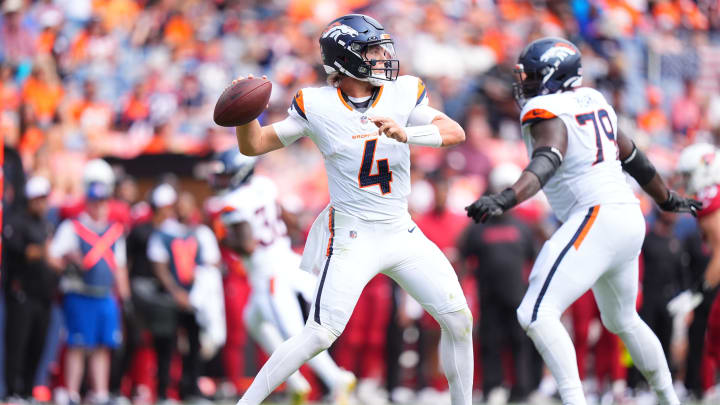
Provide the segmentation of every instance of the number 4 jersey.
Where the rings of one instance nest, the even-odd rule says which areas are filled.
[[[618,156],[618,148],[616,143],[617,117],[613,109],[606,101],[601,93],[591,88],[579,88],[572,91],[534,97],[527,102],[521,113],[521,122],[523,137],[530,155],[534,149],[530,128],[533,124],[546,119],[559,118],[563,121],[567,129],[568,143],[562,164],[543,189],[556,216],[564,223],[573,211],[582,210],[594,205],[612,203],[638,203],[623,173]]]
[[[390,117],[401,127],[430,124],[438,112],[427,106],[428,101],[425,87],[421,80],[412,76],[401,76],[396,80],[375,89],[373,96],[367,101],[367,108],[357,109],[349,98],[338,88],[328,86],[317,88],[304,88],[294,96],[288,118],[273,125],[282,143],[288,145],[303,136],[309,136],[323,154],[328,179],[331,204],[337,210],[367,221],[390,221],[407,216],[407,197],[410,191],[410,154],[408,145],[378,134],[378,129],[369,118],[374,117]]]

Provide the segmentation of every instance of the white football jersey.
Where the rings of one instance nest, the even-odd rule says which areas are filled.
[[[297,263],[289,266],[288,261],[297,261],[296,255],[291,249],[291,242],[288,235],[286,226],[281,217],[281,210],[277,201],[278,191],[273,181],[266,177],[258,175],[253,175],[249,182],[229,192],[221,197],[223,208],[223,220],[231,219],[233,223],[245,221],[250,224],[253,236],[257,242],[256,248],[252,255],[244,259],[252,286],[264,284],[268,279],[282,270],[292,270],[298,267]]]
[[[364,112],[354,109],[339,88],[328,86],[317,88],[304,88],[297,93],[292,103],[287,120],[274,124],[274,128],[285,146],[304,136],[309,136],[320,150],[324,158],[328,179],[331,204],[335,209],[367,221],[392,221],[409,215],[407,211],[407,198],[410,192],[410,153],[408,145],[378,134],[378,129],[368,118],[378,116],[392,118],[399,126],[424,125],[430,122],[409,122],[411,114],[418,106],[426,106],[428,101],[424,83],[414,76],[401,76],[395,81],[389,82],[378,88],[369,108]],[[302,130],[296,131],[298,122]]]
[[[618,157],[619,151],[616,143],[617,127],[617,116],[602,94],[594,89],[584,87],[570,91],[534,97],[527,102],[521,112],[521,126],[528,153],[531,155],[534,148],[530,130],[532,124],[542,120],[558,117],[563,120],[567,129],[568,139],[567,149],[560,167],[545,185],[543,189],[555,214],[564,223],[572,212],[589,208],[591,206],[606,203],[639,203],[625,177]]]

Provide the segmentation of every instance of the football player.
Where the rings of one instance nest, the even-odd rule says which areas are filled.
[[[555,378],[564,404],[581,405],[586,403],[578,373],[574,348],[570,338],[560,321],[561,314],[591,287],[605,327],[623,340],[637,366],[656,393],[661,404],[679,404],[659,340],[636,313],[636,301],[638,286],[638,259],[646,228],[639,204],[624,176],[623,170],[632,176],[664,211],[696,213],[701,203],[680,196],[668,189],[644,153],[635,146],[632,140],[618,131],[616,114],[600,92],[581,86],[581,54],[575,45],[563,39],[543,38],[531,43],[521,52],[516,69],[515,96],[522,108],[521,123],[524,138],[531,161],[517,182],[500,193],[484,196],[466,208],[468,215],[478,221],[499,215],[543,189],[555,214],[564,223],[544,245],[531,272],[528,289],[517,311],[519,322],[533,341]]]
[[[246,155],[259,155],[288,145],[306,136],[318,147],[324,158],[329,183],[330,205],[311,229],[304,255],[318,257],[314,266],[321,270],[309,319],[302,332],[282,344],[265,364],[239,403],[243,405],[258,405],[284,380],[312,357],[328,348],[342,332],[364,287],[372,277],[381,272],[393,279],[420,303],[442,326],[440,349],[453,405],[469,405],[471,401],[473,367],[472,344],[472,316],[453,268],[436,245],[429,241],[411,220],[407,207],[407,198],[410,191],[410,144],[437,147],[454,145],[464,141],[465,136],[461,126],[441,112],[429,107],[426,88],[421,80],[412,76],[400,76],[392,38],[378,21],[365,15],[353,14],[343,16],[330,23],[319,39],[329,85],[317,88],[304,88],[296,93],[286,119],[262,128],[257,120],[236,128],[240,151]]]
[[[710,251],[710,260],[704,273],[704,278],[702,287],[706,297],[710,297],[720,284],[720,152],[713,145],[700,143],[686,147],[682,152],[678,160],[676,171],[683,175],[685,182],[686,192],[691,195],[695,195],[703,203],[703,207],[698,213],[698,223],[705,241]],[[713,365],[705,370],[720,370],[720,294],[715,293],[715,297],[712,302],[707,324],[704,355]],[[707,403],[713,402],[707,397],[713,393],[707,389],[705,393]],[[715,381],[714,376],[709,376],[705,381]]]
[[[221,243],[243,258],[251,290],[249,301],[244,312],[244,322],[250,334],[268,355],[273,353],[282,342],[301,331],[304,323],[302,311],[297,295],[302,295],[311,299],[317,278],[310,273],[299,270],[300,257],[292,251],[285,223],[282,219],[276,186],[269,178],[253,174],[257,158],[244,156],[235,147],[221,153],[216,161],[220,173],[214,177],[225,180],[227,190],[220,196],[222,208],[220,218],[225,227],[225,233]],[[357,379],[351,372],[339,368],[326,351],[309,361],[309,365],[331,391],[332,401],[345,405]],[[287,379],[294,404],[304,403],[311,386],[297,370]]]

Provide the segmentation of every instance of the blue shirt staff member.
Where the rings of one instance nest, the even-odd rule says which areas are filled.
[[[49,247],[49,260],[52,266],[65,273],[60,286],[64,293],[62,306],[68,335],[64,374],[72,405],[80,402],[79,390],[84,371],[85,355],[89,354],[90,378],[96,403],[109,402],[108,388],[110,365],[110,350],[118,346],[122,338],[116,292],[125,303],[129,297],[125,245],[122,225],[108,221],[108,200],[111,195],[111,184],[99,182],[90,182],[86,191],[87,203],[85,211],[75,220],[66,220],[60,226]]]

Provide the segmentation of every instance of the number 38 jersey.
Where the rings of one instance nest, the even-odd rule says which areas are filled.
[[[331,203],[336,210],[367,221],[390,221],[407,216],[407,197],[410,192],[410,154],[408,145],[377,134],[378,130],[369,117],[389,117],[402,127],[412,124],[429,124],[429,122],[411,122],[411,113],[419,106],[428,105],[425,87],[421,80],[412,76],[401,76],[396,80],[377,88],[368,108],[363,112],[353,108],[339,88],[328,86],[317,88],[304,88],[295,95],[286,120],[274,124],[274,129],[285,146],[304,136],[309,136],[323,154],[328,180]]]
[[[584,87],[570,91],[534,97],[527,102],[521,113],[521,122],[524,140],[530,156],[534,148],[530,128],[533,124],[546,119],[560,118],[567,128],[568,144],[562,163],[554,175],[545,185],[543,189],[556,216],[563,222],[575,211],[585,209],[591,206],[606,203],[638,203],[622,171],[616,139],[617,117],[613,109],[606,101],[602,94],[594,89]]]
[[[242,222],[248,222],[257,245],[255,250],[251,256],[244,259],[251,283],[256,288],[266,285],[266,281],[285,270],[297,268],[298,264],[287,264],[295,260],[291,257],[295,255],[291,249],[291,244],[285,223],[281,218],[281,211],[277,200],[278,194],[277,188],[270,178],[258,175],[253,175],[249,182],[219,197],[222,210],[223,220],[235,223]]]

